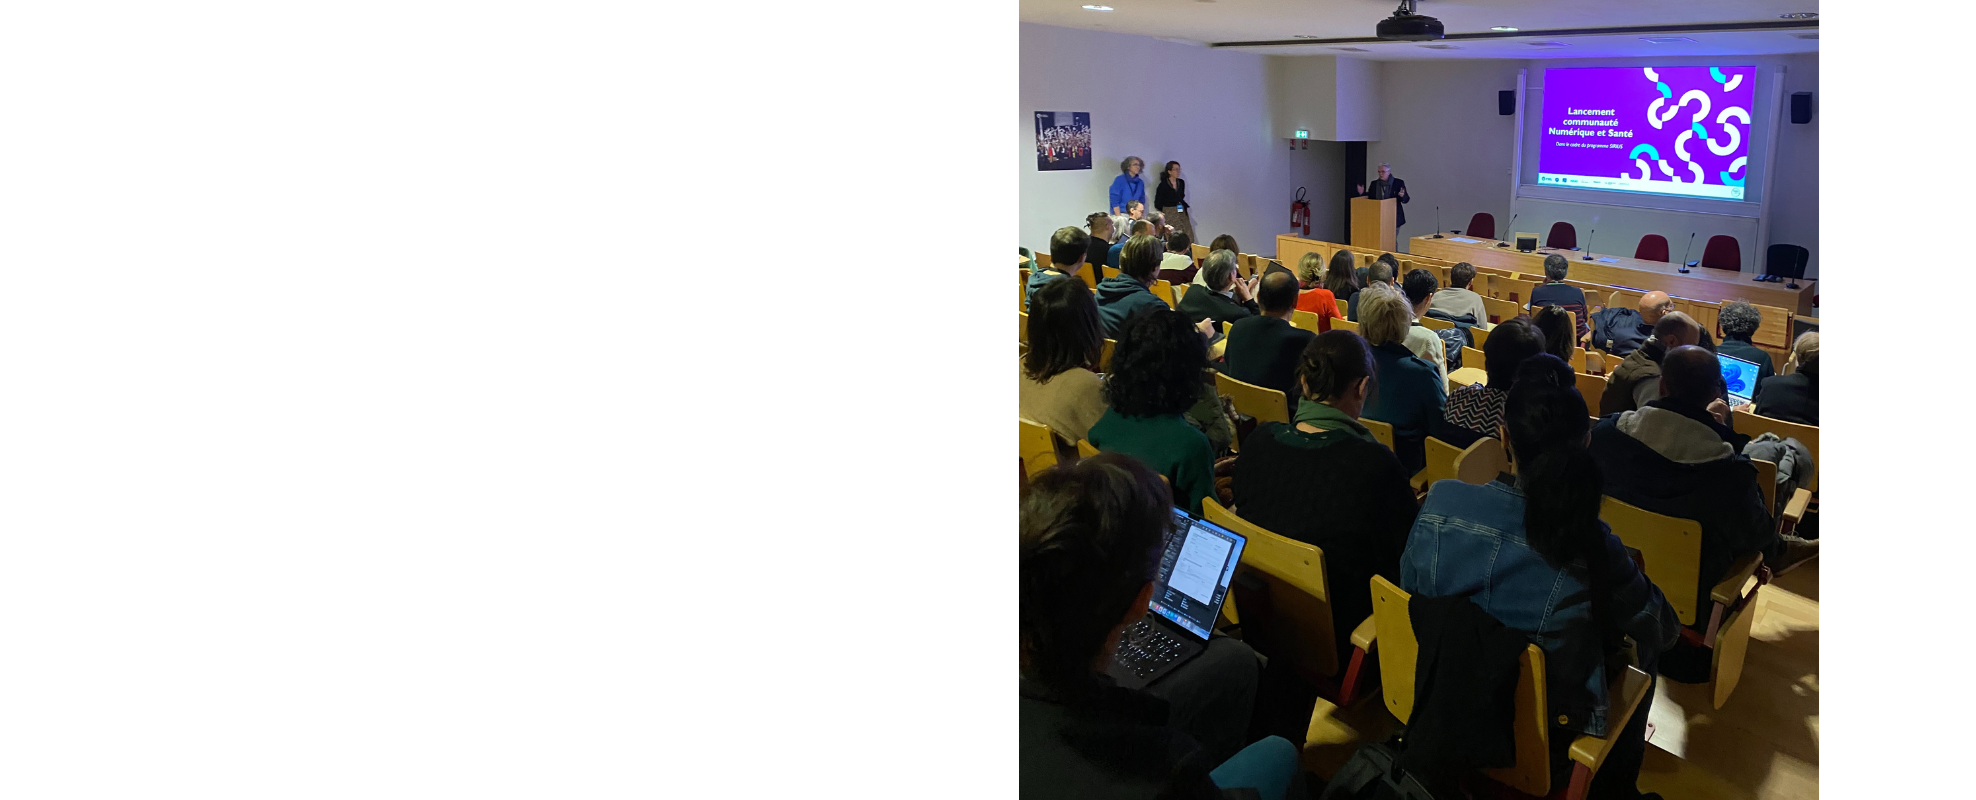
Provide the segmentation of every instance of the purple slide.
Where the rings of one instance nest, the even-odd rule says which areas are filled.
[[[1728,67],[1631,67],[1546,69],[1539,153],[1539,185],[1653,193],[1735,200],[1744,199],[1756,71],[1754,66]]]

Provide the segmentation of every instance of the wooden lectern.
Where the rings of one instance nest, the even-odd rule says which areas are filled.
[[[1374,200],[1368,197],[1350,198],[1351,227],[1350,234],[1350,244],[1356,248],[1374,249],[1391,252],[1396,250],[1397,199]]]

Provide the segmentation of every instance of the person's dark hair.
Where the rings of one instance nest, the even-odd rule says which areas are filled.
[[[1168,252],[1188,254],[1192,244],[1192,240],[1185,231],[1177,229],[1168,237],[1166,248]]]
[[[1215,291],[1223,291],[1227,290],[1237,269],[1236,255],[1233,251],[1219,250],[1213,252],[1204,260],[1202,278],[1207,287]]]
[[[1726,386],[1717,358],[1706,350],[1698,346],[1682,346],[1669,351],[1662,359],[1661,368],[1666,396],[1697,406],[1704,406],[1725,395]]]
[[[1368,284],[1383,283],[1391,283],[1395,276],[1396,265],[1383,256],[1375,261],[1372,266],[1368,268],[1366,275]]]
[[[1556,254],[1550,254],[1543,260],[1543,268],[1548,281],[1557,282],[1565,280],[1568,273],[1569,262],[1563,256]]]
[[[1062,271],[1067,271],[1089,254],[1089,235],[1083,230],[1074,226],[1067,226],[1057,230],[1052,236],[1050,250],[1053,268]]]
[[[1382,253],[1375,259],[1375,263],[1382,263],[1388,266],[1391,271],[1390,274],[1398,277],[1400,265],[1396,257],[1389,253]]]
[[[1748,342],[1761,324],[1761,312],[1749,302],[1738,300],[1724,304],[1720,309],[1718,321],[1725,339],[1738,340]]]
[[[1332,292],[1336,298],[1342,299],[1358,290],[1356,270],[1356,256],[1348,250],[1340,249],[1331,256],[1328,269],[1323,281],[1323,287]]]
[[[1533,323],[1543,336],[1544,351],[1556,356],[1569,363],[1575,352],[1575,328],[1566,309],[1555,305],[1546,305],[1539,308],[1532,318]]]
[[[1576,389],[1574,372],[1563,360],[1541,353],[1522,362],[1505,405],[1504,424],[1508,431],[1510,452],[1518,473],[1518,486],[1526,497],[1524,519],[1526,542],[1553,567],[1562,569],[1576,561],[1595,565],[1603,561],[1603,531],[1598,523],[1604,484],[1596,462],[1587,454],[1585,442],[1590,423],[1586,403]]]
[[[1071,464],[1058,465],[1038,475],[1022,491],[1020,503],[1019,623],[1023,674],[1048,686],[1072,688],[1087,681],[1111,631],[1126,618],[1143,588],[1156,577],[1163,546],[1172,524],[1170,488],[1137,458],[1106,452]]]
[[[1104,336],[1096,304],[1089,286],[1075,275],[1065,275],[1045,283],[1030,300],[1028,325],[1029,349],[1023,358],[1023,371],[1030,379],[1043,383],[1068,370],[1078,368],[1096,369],[1101,357]]]
[[[1402,288],[1410,305],[1416,306],[1439,289],[1438,278],[1429,270],[1417,268],[1406,274]]]
[[[1120,331],[1105,380],[1104,392],[1110,409],[1126,416],[1155,417],[1183,414],[1201,399],[1207,360],[1207,345],[1199,331],[1178,311],[1162,306],[1133,315]]]
[[[1262,311],[1272,314],[1279,314],[1286,310],[1295,309],[1299,295],[1299,285],[1294,275],[1286,272],[1271,272],[1265,275],[1258,288],[1256,299]]]
[[[1468,288],[1476,274],[1474,266],[1467,262],[1457,262],[1450,270],[1450,285],[1454,288]]]
[[[1146,234],[1134,234],[1120,251],[1120,268],[1122,273],[1142,282],[1150,283],[1159,266],[1163,253],[1158,239]]]
[[[1158,179],[1162,182],[1166,181],[1173,168],[1181,165],[1176,161],[1168,161],[1163,167]],[[1179,176],[1172,176],[1177,180]]]
[[[1503,322],[1492,329],[1482,347],[1487,375],[1486,386],[1507,392],[1515,387],[1517,371],[1527,359],[1545,352],[1543,337],[1527,317],[1519,316]]]
[[[1211,242],[1209,251],[1226,250],[1232,252],[1239,252],[1239,247],[1235,239],[1231,235],[1223,234],[1214,238]]]
[[[1371,377],[1371,389],[1375,391],[1377,386],[1376,368],[1369,345],[1358,333],[1342,330],[1332,330],[1316,336],[1304,350],[1297,367],[1298,381],[1305,391],[1305,396],[1315,402],[1330,402],[1340,397],[1361,379]]]

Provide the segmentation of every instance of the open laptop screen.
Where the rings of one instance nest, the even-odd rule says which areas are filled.
[[[1717,355],[1730,404],[1735,405],[1749,402],[1755,394],[1759,367],[1754,363],[1721,354]]]
[[[1245,542],[1244,537],[1207,521],[1188,519],[1182,524],[1181,515],[1176,514],[1174,531],[1163,553],[1149,610],[1206,640],[1213,627],[1230,585]]]

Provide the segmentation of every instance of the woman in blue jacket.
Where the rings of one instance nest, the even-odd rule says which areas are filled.
[[[1135,201],[1148,206],[1144,180],[1141,176],[1144,165],[1143,160],[1136,156],[1129,156],[1121,162],[1121,175],[1115,178],[1111,185],[1109,192],[1110,206],[1113,214],[1124,214],[1128,203]]]

